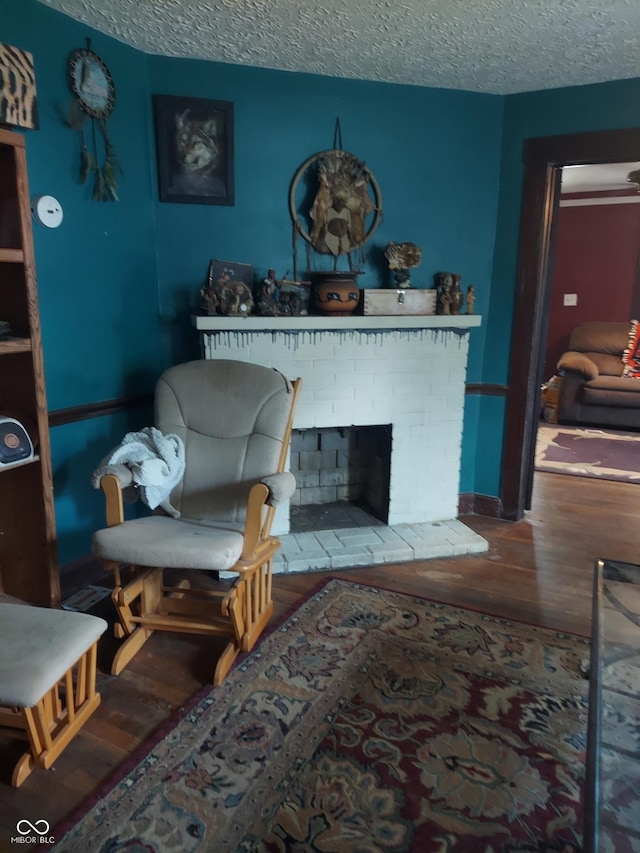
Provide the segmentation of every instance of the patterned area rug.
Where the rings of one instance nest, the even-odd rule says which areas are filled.
[[[56,832],[58,853],[234,851],[381,853],[446,853],[542,853],[579,851],[581,840],[587,685],[579,666],[590,653],[585,639],[363,585],[332,579],[310,598],[231,673],[220,688],[208,689],[171,731],[64,836]]]
[[[535,469],[592,478],[629,482],[640,482],[640,434],[592,428],[593,429],[540,425],[538,429],[535,458]]]

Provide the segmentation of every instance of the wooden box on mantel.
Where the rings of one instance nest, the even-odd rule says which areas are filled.
[[[361,289],[360,307],[364,316],[389,315],[434,315],[436,310],[436,297],[437,291],[433,289],[419,289],[415,288],[401,289],[383,288],[385,289]]]

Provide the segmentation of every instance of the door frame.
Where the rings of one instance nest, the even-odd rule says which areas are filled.
[[[523,145],[524,174],[517,274],[517,285],[512,334],[500,490],[500,516],[506,519],[518,521],[531,506],[536,431],[539,419],[540,390],[548,322],[548,309],[551,292],[555,223],[558,206],[562,166],[633,161],[640,160],[640,128],[621,129],[525,139]]]

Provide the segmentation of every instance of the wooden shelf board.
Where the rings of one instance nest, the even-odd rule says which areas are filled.
[[[0,465],[0,474],[4,472],[9,470],[38,462],[41,458],[37,455],[32,456],[32,457],[15,462],[4,465]]]
[[[24,253],[22,249],[0,247],[0,262],[23,263],[24,261]]]
[[[25,338],[11,337],[4,340],[0,340],[0,355],[15,353],[27,352],[31,351],[32,345],[30,338]]]

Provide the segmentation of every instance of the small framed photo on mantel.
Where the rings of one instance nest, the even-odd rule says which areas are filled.
[[[234,121],[233,102],[167,95],[153,95],[160,202],[224,205],[234,205]]]

